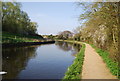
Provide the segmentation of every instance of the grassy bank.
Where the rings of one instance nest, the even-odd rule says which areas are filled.
[[[109,53],[108,52],[101,49],[97,48],[93,45],[91,43],[91,45],[102,58],[106,64],[108,68],[109,68],[111,73],[116,76],[120,76],[119,72],[120,70],[120,68],[118,66],[118,62],[113,61],[109,56]]]
[[[14,34],[6,32],[2,32],[2,43],[14,43],[27,42],[38,42],[42,40],[44,39],[42,37],[34,36],[26,36],[18,34]]]
[[[83,62],[84,60],[84,56],[85,46],[86,45],[82,44],[81,43],[82,47],[79,53],[77,54],[75,59],[72,65],[68,67],[67,73],[66,71],[64,78],[63,77],[63,81],[64,81],[72,79],[78,79],[78,81],[81,77],[82,69]],[[80,44],[78,43],[80,42],[73,41],[65,41],[68,42],[72,42]]]

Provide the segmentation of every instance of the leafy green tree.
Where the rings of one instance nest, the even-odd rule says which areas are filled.
[[[37,28],[38,26],[36,22],[31,22],[31,20],[29,18],[28,14],[25,12],[21,10],[21,4],[16,2],[2,2],[2,8],[3,12],[2,19],[2,27],[3,31],[14,33],[16,33],[26,35],[32,35],[37,33],[36,30],[37,32]]]

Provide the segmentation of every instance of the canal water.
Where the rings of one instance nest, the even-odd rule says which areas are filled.
[[[81,46],[77,44],[68,43],[64,42],[57,42],[53,44],[39,45],[35,45],[22,47],[4,48],[2,50],[2,59],[3,61],[2,66],[2,70],[7,72],[7,74],[3,75],[3,79],[62,79],[64,76],[65,72],[66,72],[68,67],[72,64],[78,51],[80,50]]]

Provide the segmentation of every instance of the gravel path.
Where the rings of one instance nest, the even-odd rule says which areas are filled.
[[[102,59],[99,55],[100,54],[97,54],[95,50],[88,44],[86,44],[85,52],[85,56],[84,61],[82,73],[82,79],[118,79],[116,77],[111,74],[108,68],[107,68],[105,63],[104,63]]]

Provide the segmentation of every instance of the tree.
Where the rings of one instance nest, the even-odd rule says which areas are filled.
[[[37,28],[38,26],[36,22],[31,22],[31,19],[30,21],[29,17],[27,13],[21,10],[21,4],[16,2],[11,3],[13,2],[2,2],[2,8],[3,12],[2,19],[2,27],[3,31],[14,33],[16,33],[26,35],[31,35],[36,34]]]
[[[58,36],[59,39],[68,39],[73,37],[73,33],[69,31],[62,31],[64,32],[60,32]]]
[[[109,51],[109,56],[116,61],[117,61],[118,55],[118,39],[119,35],[118,33],[120,28],[119,27],[119,14],[118,16],[119,12],[118,11],[120,3],[118,2],[98,2],[94,3],[80,3],[78,4],[83,6],[85,11],[84,14],[80,15],[80,19],[78,20],[82,20],[86,21],[84,22],[82,30],[80,31],[81,33],[80,32],[81,37],[81,41],[83,41],[94,44],[96,46],[101,49]]]

